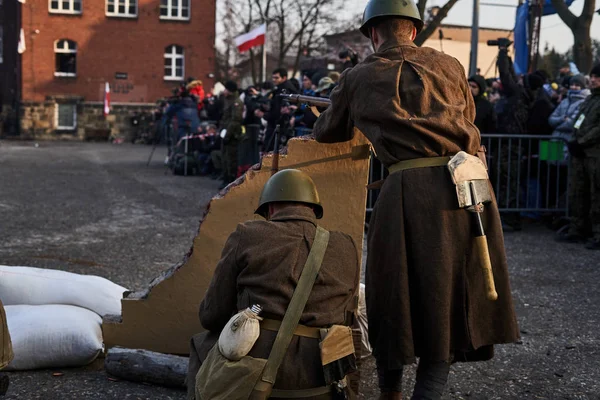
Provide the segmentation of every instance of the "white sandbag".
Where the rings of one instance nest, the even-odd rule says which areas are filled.
[[[102,316],[109,314],[121,315],[121,301],[123,293],[126,289],[106,279],[97,276],[76,274],[63,271],[30,267],[0,266],[0,298],[5,305],[31,305],[60,304],[78,306],[88,309]]]
[[[38,306],[22,305],[14,306],[5,306],[6,315],[14,353],[14,358],[6,369],[11,370],[23,370],[49,368],[84,366],[95,360],[102,350],[101,316],[84,308],[66,305],[42,305]]]
[[[372,352],[372,349],[369,340],[368,323],[365,290],[365,285],[361,283],[359,289],[359,300],[357,314],[357,318],[361,332],[362,337],[361,340],[361,352],[362,358],[369,356]]]

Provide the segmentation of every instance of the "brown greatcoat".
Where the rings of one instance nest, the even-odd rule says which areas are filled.
[[[188,377],[188,393],[191,398],[190,388],[195,380],[193,376],[230,317],[239,311],[255,304],[261,305],[263,309],[261,317],[282,320],[306,261],[315,236],[317,222],[313,210],[304,206],[292,206],[281,210],[273,215],[270,221],[252,221],[240,224],[227,240],[213,277],[199,310],[201,323],[210,333],[198,335],[192,340],[192,354],[198,357],[191,357],[190,373]],[[299,323],[313,327],[327,327],[334,324],[345,324],[348,316],[355,310],[360,271],[357,248],[350,236],[339,232],[330,232],[330,238],[321,268]],[[274,389],[306,389],[325,386],[318,339],[294,336],[278,373]],[[277,332],[261,330],[259,338],[249,355],[260,358],[268,357]]]
[[[493,344],[517,341],[519,333],[511,297],[501,225],[496,203],[488,204],[483,215],[499,299],[493,302],[486,299],[481,268],[474,251],[472,217],[467,211],[458,209],[456,192],[447,168],[443,166],[408,170],[392,174],[386,179],[372,214],[368,235],[368,253],[366,277],[366,294],[369,322],[369,337],[379,366],[388,369],[398,369],[420,357],[433,361],[469,361],[490,359],[493,355]],[[474,125],[475,107],[462,66],[456,59],[429,48],[418,48],[412,43],[387,41],[373,54],[355,67],[342,73],[339,86],[331,93],[332,106],[321,115],[314,128],[316,139],[324,143],[351,140],[355,126],[370,140],[379,159],[388,167],[400,161],[418,158],[452,155],[462,150],[475,155],[480,144],[480,134]]]
[[[0,365],[0,369],[4,368],[9,364],[13,357],[12,347],[9,333],[5,311],[2,303],[0,300]]]

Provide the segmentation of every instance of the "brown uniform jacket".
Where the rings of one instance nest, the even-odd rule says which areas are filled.
[[[412,43],[400,43],[389,41],[382,45],[379,52],[372,54],[352,69],[347,70],[342,74],[338,85],[331,94],[332,106],[323,113],[315,125],[315,135],[320,142],[337,142],[352,139],[354,127],[359,128],[371,142],[379,158],[386,166],[408,159],[455,154],[462,150],[474,155],[480,146],[480,135],[473,122],[475,117],[475,106],[462,66],[456,59],[429,48],[419,48]]]
[[[200,306],[200,319],[203,327],[212,332],[219,332],[233,314],[254,304],[260,304],[263,308],[262,317],[282,320],[310,251],[316,230],[316,220],[312,210],[303,206],[285,208],[276,214],[268,221],[253,221],[240,224],[227,241],[208,290]],[[330,239],[319,274],[300,320],[301,324],[314,327],[321,327],[345,323],[347,315],[355,309],[360,272],[357,249],[351,237],[339,232],[331,232]],[[325,385],[317,339],[294,336],[278,374],[275,389],[306,389]],[[261,334],[250,355],[255,357],[268,358],[276,332],[261,330]]]
[[[487,205],[483,215],[498,298],[494,303],[486,299],[480,261],[474,248],[472,214],[458,207],[455,187],[445,166],[406,170],[392,174],[385,180],[370,219],[366,276],[366,296],[369,324],[369,337],[379,368],[396,369],[413,362],[417,356],[432,361],[467,361],[490,359],[493,354],[492,344],[514,342],[518,337],[518,329],[511,295],[499,213],[495,201]],[[316,139],[324,143],[350,140],[354,127],[361,130],[373,145],[379,159],[387,166],[403,160],[455,154],[462,150],[474,155],[480,145],[480,134],[473,124],[475,108],[463,69],[457,60],[432,49],[417,47],[413,44],[389,41],[383,44],[379,51],[343,74],[339,85],[331,94],[332,106],[321,115],[314,128]]]
[[[220,127],[227,130],[226,134],[223,140],[225,144],[232,143],[237,143],[237,141],[241,139],[244,105],[239,97],[239,93],[235,91],[225,98],[225,104],[223,116],[220,123]]]

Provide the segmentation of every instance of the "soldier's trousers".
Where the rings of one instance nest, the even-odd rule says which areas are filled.
[[[238,145],[237,141],[235,142],[231,142],[223,146],[223,171],[224,181],[227,183],[233,182],[236,179],[238,162]]]
[[[211,153],[211,158],[214,168],[222,172],[223,166],[223,154],[221,150],[213,150]]]
[[[0,300],[0,365],[0,370],[9,364],[13,357],[13,353],[12,348],[5,311],[2,303]]]
[[[571,218],[571,222],[570,231],[581,235],[585,237],[591,236],[595,239],[600,239],[600,158],[593,157],[577,158],[572,157],[569,177],[569,198]]]

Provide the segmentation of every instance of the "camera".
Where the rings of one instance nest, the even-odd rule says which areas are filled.
[[[488,40],[487,43],[488,46],[495,46],[502,47],[506,48],[510,46],[513,42],[507,38],[499,38],[496,40]]]

